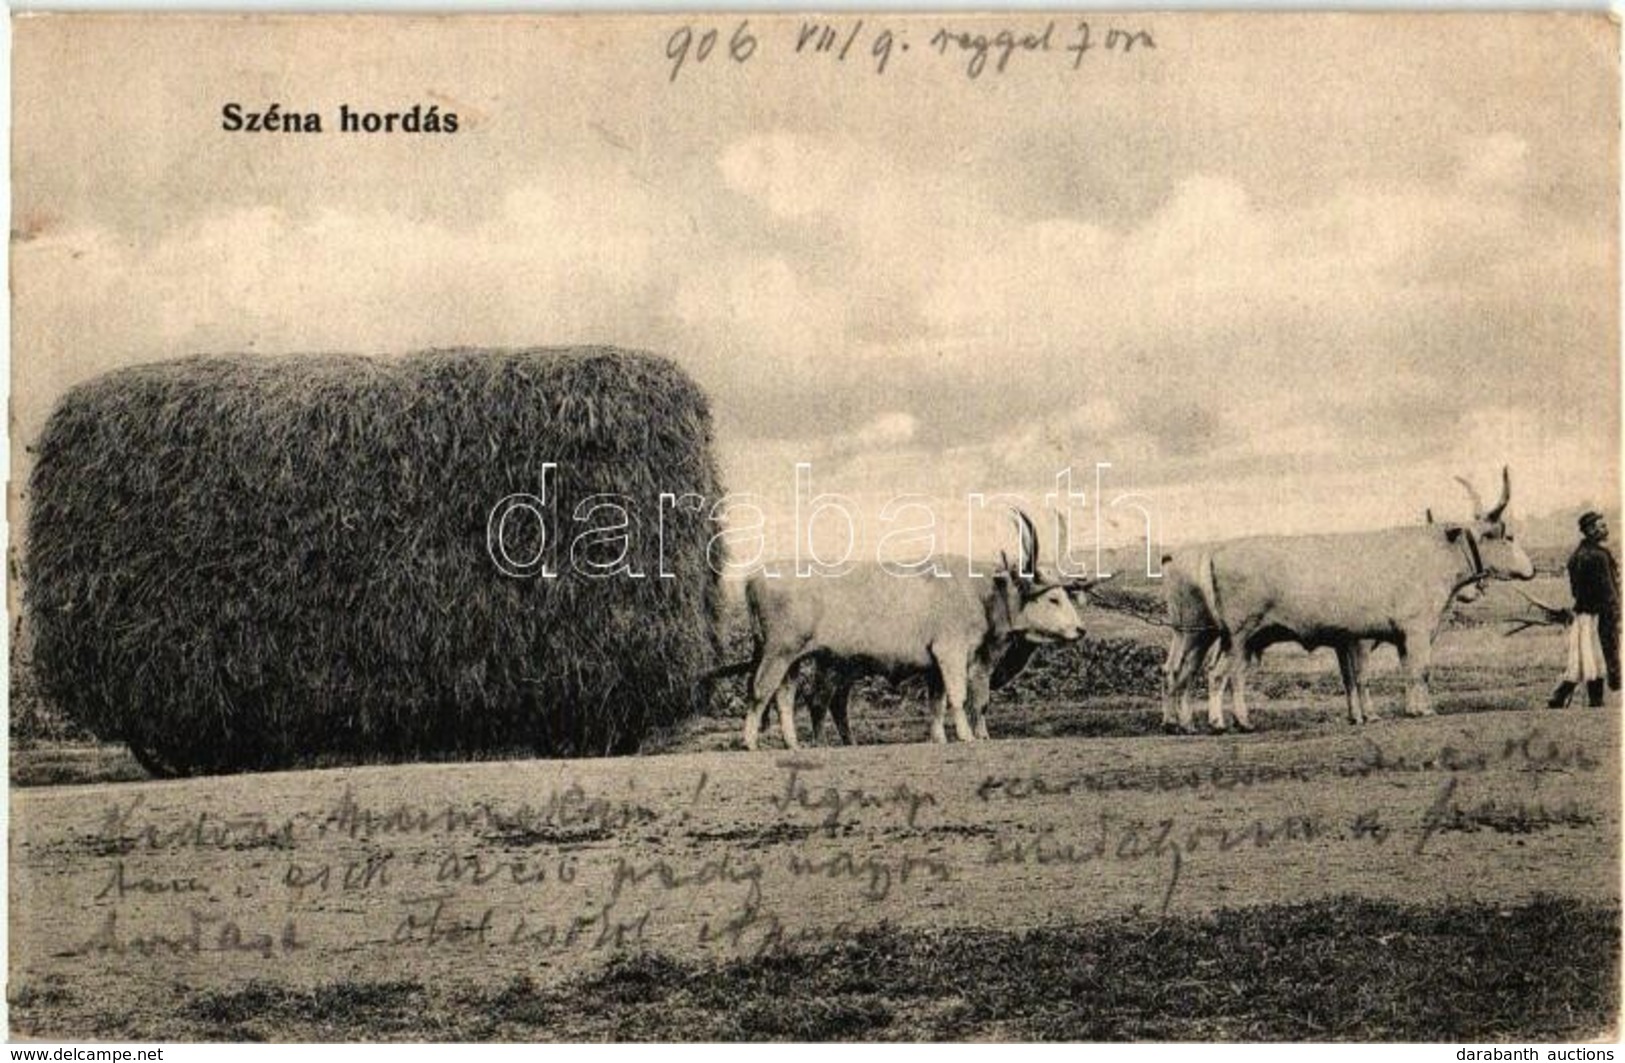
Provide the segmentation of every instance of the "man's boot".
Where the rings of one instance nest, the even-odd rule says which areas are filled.
[[[1604,679],[1589,680],[1586,685],[1589,705],[1591,707],[1601,707],[1604,703]]]
[[[1576,687],[1575,682],[1564,680],[1554,690],[1548,702],[1548,708],[1564,708],[1568,706],[1571,697]]]

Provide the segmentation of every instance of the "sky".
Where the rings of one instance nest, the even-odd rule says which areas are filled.
[[[1106,463],[1102,538],[1138,536],[1140,500],[1164,542],[1387,525],[1470,515],[1457,473],[1492,495],[1501,465],[1512,467],[1514,518],[1585,504],[1618,506],[1620,438],[1618,30],[1602,15],[1061,15],[1045,52],[1019,52],[968,77],[968,52],[931,47],[934,33],[1042,32],[1049,17],[844,16],[829,23],[854,42],[847,60],[795,50],[802,20],[736,13],[719,16],[380,18],[33,16],[14,21],[13,470],[65,387],[116,366],[203,351],[359,351],[387,356],[425,347],[611,343],[670,355],[710,393],[727,488],[758,495],[774,529],[791,519],[797,463],[809,464],[812,489],[851,498],[871,540],[875,512],[898,494],[925,495],[949,526],[973,492],[1041,499],[1065,468],[1093,500],[1096,465]],[[456,135],[357,135],[335,131],[339,105],[377,112],[435,105],[460,117]],[[221,129],[224,104],[321,113],[322,135],[252,134]],[[1155,46],[1107,52],[1108,28],[1146,32]],[[756,48],[738,63],[727,44],[743,18]],[[1096,47],[1073,66],[1078,19],[1090,19]],[[714,26],[721,42],[699,61],[696,38]],[[681,70],[669,59],[687,26],[693,35]],[[882,75],[873,54],[884,32],[893,46]]]

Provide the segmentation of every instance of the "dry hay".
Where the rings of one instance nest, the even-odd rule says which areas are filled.
[[[646,731],[691,712],[695,676],[714,663],[719,586],[706,554],[716,530],[708,507],[720,494],[707,399],[672,363],[650,355],[596,347],[511,351],[444,350],[389,361],[339,355],[197,357],[119,370],[76,387],[63,398],[42,433],[31,483],[25,594],[42,692],[72,720],[104,739],[124,741],[155,770],[179,773],[265,768],[318,759],[463,755],[521,746],[550,756],[632,752]],[[487,551],[487,516],[511,493],[541,494],[543,463],[551,462],[547,549],[559,578],[515,578],[501,574]],[[583,576],[570,563],[569,540],[610,517],[571,521],[582,498],[617,494],[635,522],[628,559],[646,578]],[[664,528],[668,578],[659,578],[659,495],[692,491],[708,500],[704,512],[667,508]],[[618,552],[612,543],[591,555],[604,561]]]

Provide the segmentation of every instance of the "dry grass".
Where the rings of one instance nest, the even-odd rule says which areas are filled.
[[[988,931],[926,933],[883,926],[819,948],[724,963],[685,963],[657,954],[622,955],[601,971],[549,989],[522,977],[488,990],[405,982],[336,983],[305,991],[267,983],[191,993],[162,1032],[124,1025],[120,1035],[180,1040],[763,1041],[1146,1041],[1563,1041],[1596,1037],[1617,1022],[1619,910],[1549,897],[1517,906],[1466,904],[1427,907],[1341,897],[1307,903],[1240,909],[1180,920],[1144,917],[1020,933]],[[25,986],[12,990],[12,1022],[24,1035],[60,989]]]

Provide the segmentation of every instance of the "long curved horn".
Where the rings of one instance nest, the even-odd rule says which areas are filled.
[[[1425,508],[1425,523],[1428,525],[1432,525],[1436,522],[1431,507]]]
[[[1509,470],[1508,466],[1503,466],[1502,488],[1499,500],[1495,506],[1483,515],[1483,520],[1494,523],[1500,521],[1510,499],[1510,481]]]
[[[1020,547],[1020,553],[1018,561],[1018,571],[1024,576],[1033,576],[1037,573],[1039,547],[1036,529],[1030,517],[1022,510],[1012,507],[1010,512],[1017,525]]]
[[[1071,545],[1069,523],[1064,512],[1059,509],[1055,509],[1056,527],[1058,537],[1054,549],[1057,558],[1056,567],[1058,573],[1063,572],[1073,562],[1069,551]]]
[[[1456,476],[1457,482],[1461,484],[1470,497],[1473,508],[1473,516],[1475,520],[1483,519],[1483,505],[1481,496],[1471,482],[1464,477]]]

